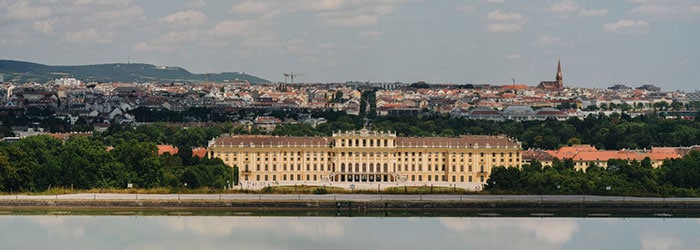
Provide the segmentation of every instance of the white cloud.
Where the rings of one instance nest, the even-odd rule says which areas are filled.
[[[319,61],[319,59],[315,57],[311,56],[303,56],[300,60],[300,62],[307,63],[314,63]]]
[[[246,37],[242,44],[247,47],[256,48],[273,48],[282,46],[285,43],[276,36],[272,34],[256,34],[258,35]]]
[[[395,10],[396,7],[392,5],[384,4],[383,5],[379,5],[372,8],[373,11],[378,14],[382,16],[387,15],[391,13]]]
[[[325,20],[325,24],[332,26],[343,26],[350,27],[363,26],[367,26],[372,25],[378,23],[379,19],[379,15],[365,15],[365,14],[345,16],[336,16],[332,14],[323,15]]]
[[[19,1],[7,6],[7,19],[30,20],[45,18],[50,16],[52,12],[51,8],[46,6],[34,6],[29,3],[29,1],[23,0],[24,1]]]
[[[502,12],[500,9],[489,12],[487,15],[487,20],[490,22],[523,22],[526,20],[524,16],[518,13],[514,12]]]
[[[463,4],[456,7],[456,10],[463,13],[472,13],[476,12],[476,7],[473,5],[472,5]]]
[[[640,20],[634,20],[624,19],[614,23],[605,23],[602,27],[602,32],[615,33],[635,33],[637,34],[646,33],[646,32],[650,25],[648,22]]]
[[[602,16],[607,14],[609,10],[607,9],[588,9],[583,7],[578,3],[571,0],[564,0],[559,2],[554,3],[544,10],[544,11],[552,13],[556,13],[560,14],[562,18],[570,17],[569,15],[573,13],[578,13],[578,15],[583,17],[598,16]]]
[[[513,60],[520,59],[523,57],[521,54],[511,54],[507,55],[507,57],[509,60]]]
[[[141,42],[136,44],[131,47],[131,50],[137,52],[153,52],[170,53],[175,51],[175,49],[172,45],[154,44],[145,42]]]
[[[335,10],[339,9],[347,3],[343,0],[298,0],[292,4],[297,9],[303,11],[324,11]]]
[[[649,16],[662,17],[662,18],[692,15],[700,14],[700,6],[697,1],[677,1],[655,0],[632,0],[631,3],[640,4],[629,12],[635,15]]]
[[[537,39],[536,43],[542,45],[551,45],[556,43],[559,42],[560,38],[558,37],[546,35],[543,35]]]
[[[131,4],[132,0],[77,0],[73,3],[76,5],[84,6],[89,5],[94,5],[113,6],[120,6],[127,5]]]
[[[176,44],[186,42],[195,41],[198,36],[199,32],[196,30],[189,30],[187,31],[179,31],[169,32],[161,35],[157,37],[154,41],[160,44]]]
[[[581,8],[578,15],[586,17],[591,16],[602,16],[606,15],[609,11],[608,9],[591,9]]]
[[[239,218],[231,219],[227,218],[217,220],[204,217],[186,217],[181,220],[156,220],[163,225],[161,227],[170,232],[184,232],[192,235],[209,237],[213,235],[223,237],[230,236],[237,233],[244,232],[251,232],[256,233],[265,232],[269,232],[273,235],[283,235],[286,237],[299,237],[305,239],[317,240],[326,239],[335,239],[345,236],[343,221],[333,221],[323,220],[313,223],[309,223],[302,220],[297,220],[281,218],[255,218],[251,219],[245,218]]]
[[[519,24],[511,23],[498,23],[494,24],[488,24],[486,27],[488,31],[495,32],[513,32],[521,30],[523,26]]]
[[[323,49],[334,49],[336,46],[336,44],[329,42],[325,42],[327,43],[320,44],[319,47]]]
[[[655,234],[645,233],[640,239],[643,250],[661,250],[680,249],[684,249],[683,241],[680,239],[672,236],[666,237]]]
[[[44,33],[50,33],[52,30],[55,20],[51,19],[45,19],[47,20],[36,21],[33,23],[33,27],[34,29]]]
[[[634,8],[631,12],[632,14],[641,15],[674,15],[683,12],[683,8],[677,5],[663,4],[645,4]]]
[[[182,11],[174,13],[159,19],[158,22],[167,24],[171,25],[184,26],[194,26],[202,24],[206,21],[206,15],[199,11],[191,10],[187,11]]]
[[[367,38],[373,40],[378,40],[382,37],[384,33],[383,32],[375,31],[362,31],[357,34],[357,35],[362,38]]]
[[[256,30],[257,23],[252,20],[225,20],[221,21],[211,29],[209,31],[210,34],[214,36],[229,37],[244,37],[252,33]]]
[[[298,11],[304,11],[315,12],[321,23],[326,26],[347,27],[369,26],[379,23],[381,17],[388,15],[394,12],[398,5],[411,1],[412,0],[296,0],[291,2],[289,6],[286,10],[291,12]]]
[[[185,6],[189,9],[199,9],[203,8],[207,6],[206,2],[203,0],[194,0],[185,4]]]
[[[114,36],[114,32],[105,31],[101,31],[93,28],[86,29],[75,31],[65,33],[62,38],[65,42],[66,41],[73,43],[79,43],[84,44],[95,43],[106,44],[111,42]]]
[[[40,228],[46,231],[47,235],[53,238],[64,238],[68,239],[79,240],[84,238],[87,226],[92,222],[88,217],[74,216],[66,216],[44,217],[40,216],[36,217],[28,218],[27,221],[36,224]]]
[[[116,28],[131,27],[137,22],[141,22],[146,19],[142,8],[138,6],[124,7],[117,8],[106,6],[102,10],[98,9],[86,9],[90,14],[85,16],[81,16],[82,14],[78,13],[74,14],[86,25],[90,25],[92,27],[98,28],[103,31],[106,30],[111,30]]]
[[[358,0],[358,2],[350,2],[355,5],[348,4],[348,8],[340,10],[328,11],[319,13],[318,16],[322,21],[322,23],[328,26],[348,27],[369,26],[378,23],[381,17],[392,13],[395,9],[395,5],[390,3],[381,4],[373,4],[361,3],[362,0]]]
[[[286,46],[286,50],[291,53],[298,54],[306,55],[315,54],[319,52],[315,49],[311,49],[306,47],[303,39],[299,38],[288,40]]]
[[[541,248],[542,243],[547,243],[560,245],[569,242],[572,238],[574,234],[581,229],[575,219],[547,219],[537,220],[530,218],[509,218],[498,222],[483,218],[470,219],[467,221],[462,221],[451,218],[449,219],[438,219],[448,231],[462,235],[469,235],[475,232],[485,233],[487,234],[500,232],[501,233],[512,233],[512,235],[526,235],[530,234],[539,240],[532,242],[528,242],[521,239],[512,239],[516,241],[529,244],[533,244],[533,246],[525,245],[519,247],[527,249],[536,247]],[[521,58],[518,54],[514,54],[514,59]]]
[[[502,3],[505,1],[503,0],[485,0],[485,2],[490,3]]]
[[[546,9],[546,11],[556,13],[565,13],[574,12],[579,10],[580,6],[579,4],[571,0],[565,0],[560,2],[556,2]]]
[[[231,8],[231,13],[238,14],[244,14],[242,15],[251,14],[267,14],[278,13],[279,11],[278,7],[274,3],[258,1],[248,1],[234,5],[232,9]]]
[[[523,28],[523,24],[528,21],[522,14],[514,12],[502,12],[500,9],[489,12],[487,15],[487,21],[490,23],[486,25],[486,29],[491,32],[513,32],[521,30]]]

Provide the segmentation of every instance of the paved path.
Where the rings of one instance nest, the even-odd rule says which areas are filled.
[[[224,200],[228,201],[243,200],[283,201],[288,200],[310,200],[329,201],[333,200],[352,201],[389,201],[393,200],[410,201],[509,201],[532,202],[542,201],[555,202],[591,202],[612,201],[625,202],[629,201],[664,202],[700,202],[700,197],[686,198],[633,197],[625,196],[561,195],[453,195],[420,195],[412,194],[408,195],[366,194],[331,194],[319,195],[305,194],[301,195],[281,194],[119,194],[102,193],[98,194],[77,194],[55,195],[6,195],[0,196],[0,200]]]

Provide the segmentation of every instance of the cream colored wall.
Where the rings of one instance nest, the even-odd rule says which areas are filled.
[[[362,137],[334,136],[333,147],[209,147],[210,157],[220,158],[229,166],[239,166],[241,181],[327,181],[331,175],[342,171],[342,165],[346,166],[344,174],[369,174],[379,172],[397,176],[403,181],[414,182],[486,182],[493,166],[520,167],[521,157],[520,148],[473,148],[425,147],[399,148],[395,147],[395,137],[386,136],[373,139],[372,148],[367,140],[364,148],[361,144]],[[370,172],[370,163],[375,167],[375,171]],[[360,140],[360,147],[355,144],[355,139]],[[367,168],[364,172],[362,168],[364,163]],[[353,167],[352,171],[348,170],[349,164]],[[347,140],[354,140],[351,146]],[[357,163],[359,167],[359,173],[355,168]],[[384,172],[385,163],[388,171]],[[345,146],[341,143],[344,138]],[[376,170],[377,164],[381,169]]]

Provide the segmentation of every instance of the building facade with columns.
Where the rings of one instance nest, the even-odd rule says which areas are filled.
[[[399,137],[393,132],[372,131],[364,129],[357,131],[336,132],[330,137],[297,137],[254,135],[232,135],[218,137],[210,141],[208,149],[210,158],[220,158],[230,167],[238,166],[241,181],[288,183],[373,182],[412,183],[411,182],[444,184],[459,183],[482,183],[487,180],[493,166],[520,167],[521,159],[521,143],[513,139],[502,136],[419,137]]]

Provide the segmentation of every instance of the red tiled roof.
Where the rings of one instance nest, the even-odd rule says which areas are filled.
[[[158,149],[158,154],[161,155],[167,152],[168,153],[171,155],[174,155],[178,153],[179,151],[179,149],[171,145],[157,145]]]
[[[207,154],[207,150],[206,148],[198,147],[192,149],[192,157],[205,158]]]
[[[547,151],[539,150],[524,150],[526,151],[522,151],[522,158],[525,160],[550,161],[554,159]]]
[[[682,152],[679,151],[679,148],[654,148],[650,151],[610,150],[599,150],[590,145],[574,145],[576,146],[563,147],[558,150],[545,151],[555,158],[562,159],[572,159],[575,161],[607,161],[611,159],[634,160],[640,161],[647,157],[655,161],[659,161],[667,159],[673,159],[682,157]]]
[[[513,89],[518,90],[527,89],[528,87],[528,85],[522,84],[519,84],[515,85],[504,85],[503,84],[502,89]]]

